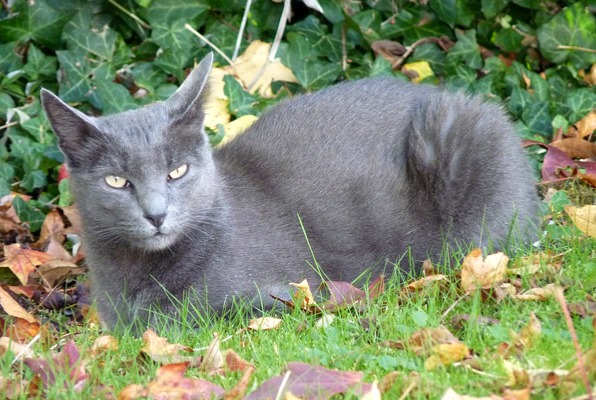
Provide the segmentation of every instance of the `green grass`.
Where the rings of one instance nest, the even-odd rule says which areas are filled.
[[[385,293],[369,303],[360,311],[347,309],[339,312],[331,325],[325,328],[315,328],[316,316],[306,315],[299,310],[271,313],[284,321],[278,329],[267,331],[239,331],[246,327],[250,316],[247,307],[241,307],[226,318],[209,318],[199,329],[188,326],[157,332],[173,343],[181,343],[197,349],[207,347],[216,331],[223,340],[222,349],[231,348],[256,367],[248,392],[267,379],[280,374],[287,362],[300,361],[340,370],[355,370],[364,372],[366,381],[380,380],[391,371],[402,371],[386,398],[398,398],[414,379],[407,374],[419,374],[419,382],[413,388],[408,398],[418,399],[439,398],[447,388],[453,388],[459,393],[473,395],[501,394],[509,379],[507,372],[496,351],[499,344],[510,341],[510,331],[519,332],[528,321],[533,311],[542,323],[542,332],[536,344],[510,358],[522,368],[531,371],[539,369],[571,369],[576,361],[575,349],[559,304],[553,299],[541,302],[506,299],[500,302],[494,300],[482,301],[479,295],[464,296],[459,289],[458,267],[448,273],[449,283],[407,296],[399,296],[406,278],[395,276],[388,280]],[[159,365],[138,355],[143,341],[129,335],[120,336],[117,350],[108,352],[95,359],[89,358],[89,350],[97,337],[104,333],[95,323],[70,328],[64,332],[59,343],[63,344],[69,339],[74,339],[86,364],[90,378],[82,393],[74,393],[67,377],[59,376],[55,386],[47,388],[46,398],[74,399],[104,397],[101,393],[117,393],[132,383],[145,384],[154,378]],[[533,280],[541,286],[547,283],[557,283],[567,287],[565,297],[569,303],[585,300],[586,294],[594,294],[596,287],[596,240],[580,235],[568,222],[547,225],[543,246],[552,252],[562,254],[562,269],[551,277],[528,276],[521,278],[525,289]],[[386,340],[401,341],[422,328],[432,328],[443,324],[471,349],[481,369],[477,371],[461,366],[448,365],[429,372],[424,367],[425,357],[408,350],[392,349],[382,344]],[[0,361],[0,369],[3,377],[32,379],[33,375],[28,367],[17,362],[12,368],[13,353],[7,352]],[[573,322],[583,352],[593,347],[594,333],[591,318],[581,319],[574,315]],[[483,327],[469,321],[458,330],[451,325],[452,317],[463,314],[496,318],[501,323]],[[203,377],[229,390],[240,380],[241,373],[228,373],[224,376],[202,376],[197,369],[191,369],[189,375]],[[539,389],[534,398],[549,399],[564,398],[556,387]],[[38,341],[32,347],[37,356],[49,355],[58,350]],[[564,394],[571,397],[586,391],[579,383],[575,392]]]

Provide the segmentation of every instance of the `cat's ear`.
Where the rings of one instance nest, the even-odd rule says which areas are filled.
[[[166,102],[170,111],[170,114],[174,120],[183,120],[186,122],[193,122],[202,124],[204,118],[204,114],[202,110],[203,100],[203,93],[205,90],[213,61],[213,54],[209,53],[189,75],[182,84]]]
[[[43,108],[50,123],[59,140],[59,146],[65,155],[68,163],[72,167],[76,167],[79,162],[84,160],[88,152],[89,142],[92,141],[89,136],[98,131],[94,119],[68,105],[50,91],[41,88],[41,97]]]

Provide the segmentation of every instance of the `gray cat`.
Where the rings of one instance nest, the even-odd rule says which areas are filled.
[[[285,101],[263,114],[245,133],[219,150],[212,150],[203,129],[205,88],[213,58],[209,54],[167,101],[106,117],[91,118],[69,106],[47,90],[42,91],[43,105],[65,155],[83,224],[87,262],[100,315],[109,328],[127,326],[136,321],[147,324],[149,308],[177,319],[177,302],[192,293],[192,310],[221,310],[235,297],[261,301],[261,306],[271,306],[270,294],[283,296],[289,282],[307,278],[313,285],[323,277],[351,281],[364,274],[390,273],[396,264],[405,272],[426,258],[440,259],[446,244],[452,247],[467,245],[502,247],[513,241],[530,242],[537,226],[537,197],[530,165],[509,121],[499,107],[462,94],[450,94],[429,86],[418,86],[389,78],[372,78],[343,84]]]

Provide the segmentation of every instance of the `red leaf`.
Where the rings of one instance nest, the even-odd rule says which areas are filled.
[[[525,146],[536,145],[547,149],[542,168],[542,179],[546,182],[556,181],[562,179],[579,177],[579,175],[596,175],[596,162],[578,161],[572,159],[562,150],[552,145],[530,140],[523,141]]]
[[[56,374],[68,376],[76,392],[81,391],[89,377],[85,369],[84,363],[79,361],[79,353],[75,343],[72,339],[65,345],[60,353],[52,357],[52,361],[50,364],[47,360],[40,358],[36,359],[32,358],[26,358],[24,362],[41,380],[45,386],[55,385],[56,381]],[[68,382],[64,382],[64,387],[69,388]]]
[[[322,367],[299,362],[292,362],[287,364],[287,371],[282,375],[271,378],[264,383],[246,398],[248,400],[260,400],[282,398],[288,393],[303,399],[327,399],[334,395],[351,391],[357,394],[362,394],[370,391],[371,384],[362,382],[363,376],[362,372],[332,370]]]
[[[366,293],[362,290],[355,287],[347,282],[328,281],[324,284],[328,287],[331,297],[323,306],[326,310],[334,310],[342,307],[354,305],[361,300],[366,297]]]

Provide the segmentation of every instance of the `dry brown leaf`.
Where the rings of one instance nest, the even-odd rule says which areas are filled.
[[[479,288],[488,289],[496,287],[505,279],[507,271],[507,266],[509,259],[506,255],[500,252],[489,255],[484,259],[481,250],[477,248],[469,253],[465,258],[462,264],[461,280],[463,289],[469,293],[474,291]]]
[[[435,275],[431,275],[415,281],[409,284],[403,288],[402,292],[417,292],[438,282],[447,280],[447,276],[440,274]]]
[[[158,336],[153,330],[149,329],[143,334],[143,347],[141,348],[141,352],[146,354],[150,358],[156,362],[163,364],[170,363],[174,363],[194,361],[195,357],[189,355],[193,348],[180,344],[172,344],[168,343],[168,339]]]
[[[514,389],[505,388],[503,392],[503,399],[506,400],[530,400],[530,397],[531,391],[529,387],[526,387],[526,388],[514,390]]]
[[[184,375],[189,363],[175,363],[165,365],[159,368],[156,373],[156,378],[145,386],[133,384],[126,387],[118,395],[118,400],[129,400],[143,398],[170,400],[195,399],[206,399],[219,398],[223,397],[224,393],[223,389],[215,384],[205,380],[185,377]]]
[[[32,276],[34,277],[38,275],[42,277],[43,281],[47,283],[50,288],[55,287],[57,283],[61,282],[67,277],[81,275],[85,273],[85,267],[80,267],[73,263],[68,261],[56,260],[51,260],[38,267]]]
[[[412,351],[419,355],[424,354],[432,354],[432,350],[434,346],[441,344],[458,343],[459,339],[452,334],[446,327],[441,325],[441,326],[434,328],[424,328],[416,332],[408,339],[407,343]]]
[[[228,110],[228,105],[229,101],[224,91],[225,84],[223,79],[227,72],[220,68],[212,68],[209,77],[209,89],[207,92],[207,97],[204,109],[205,113],[205,126],[213,130],[217,130],[219,124],[225,125],[230,122],[231,116]]]
[[[30,323],[34,323],[38,321],[28,312],[15,300],[13,299],[11,295],[0,286],[0,305],[5,312],[9,315],[14,317],[23,319]]]
[[[312,306],[316,305],[312,292],[308,283],[305,278],[302,282],[298,283],[290,283],[290,285],[295,287],[297,290],[295,291],[293,296],[295,300],[295,304],[299,305],[300,309],[306,309]]]
[[[47,241],[49,242],[47,247],[45,253],[53,259],[64,261],[72,262],[73,258],[71,254],[62,246],[59,241],[52,237]]]
[[[225,363],[227,370],[234,372],[238,371],[243,372],[250,368],[255,367],[251,363],[241,358],[236,352],[231,349],[224,350]]]
[[[261,318],[251,319],[247,328],[250,330],[260,331],[263,330],[268,330],[277,329],[283,320],[277,318],[271,317],[259,317]]]
[[[117,339],[112,336],[108,335],[104,335],[97,338],[94,342],[91,348],[90,353],[90,357],[94,358],[108,351],[114,351],[118,349],[118,343]]]
[[[64,231],[65,227],[63,222],[62,217],[58,209],[52,209],[46,216],[42,225],[39,238],[36,242],[31,245],[35,248],[43,249],[48,242],[52,238],[60,243],[64,242]]]
[[[587,174],[579,173],[578,171],[577,177],[586,183],[595,188],[596,188],[596,174]]]
[[[517,338],[516,342],[523,347],[527,349],[531,348],[537,341],[541,335],[542,330],[540,321],[537,319],[536,315],[532,312],[530,316],[530,320],[521,330]]]
[[[579,137],[569,137],[571,138],[566,138],[552,142],[551,145],[552,145],[564,151],[569,157],[573,158],[577,158],[584,159],[594,157],[596,156],[596,144],[588,141]]]
[[[425,368],[427,371],[431,371],[441,366],[445,366],[464,359],[470,356],[470,350],[464,343],[458,342],[453,343],[445,343],[436,345],[432,349],[433,353],[425,362]]]
[[[507,387],[526,387],[530,382],[530,377],[528,372],[520,366],[513,362],[508,360],[503,359],[502,364],[506,371],[508,376]]]
[[[8,337],[0,337],[0,356],[4,356],[5,353],[10,350],[14,355],[21,354],[25,358],[29,358],[34,356],[33,350],[27,345],[16,342],[12,340]]]
[[[568,129],[568,134],[585,138],[593,133],[596,128],[596,110],[593,110],[585,116]],[[596,70],[593,66],[592,70],[596,73]]]
[[[255,370],[254,366],[250,365],[244,372],[243,375],[236,385],[224,394],[224,400],[239,400],[244,399],[246,393],[248,388],[252,374]]]
[[[219,335],[214,332],[212,341],[204,353],[200,367],[200,371],[210,374],[224,374],[224,357],[222,351],[221,353]]]
[[[380,55],[388,61],[393,65],[396,61],[400,60],[407,50],[405,46],[398,42],[389,40],[378,40],[371,43],[371,47],[375,54]]]
[[[581,207],[565,206],[565,210],[577,228],[585,234],[591,237],[596,237],[596,205],[588,205]]]
[[[23,285],[26,285],[29,277],[29,274],[35,270],[35,267],[43,264],[49,261],[51,257],[44,253],[36,250],[25,249],[19,244],[12,244],[10,245],[4,245],[4,253],[5,259],[0,262],[0,267],[9,268],[15,275]]]
[[[297,83],[297,79],[293,74],[291,70],[284,65],[277,58],[272,62],[268,61],[269,52],[271,44],[257,40],[250,43],[245,52],[236,59],[233,66],[225,67],[225,70],[238,78],[249,91],[251,93],[258,91],[260,96],[267,98],[275,97],[270,86],[273,81],[280,81]]]
[[[553,298],[558,290],[562,290],[562,288],[558,285],[550,283],[543,287],[536,288],[532,288],[522,293],[512,296],[516,299],[530,301],[544,301],[548,299]]]

